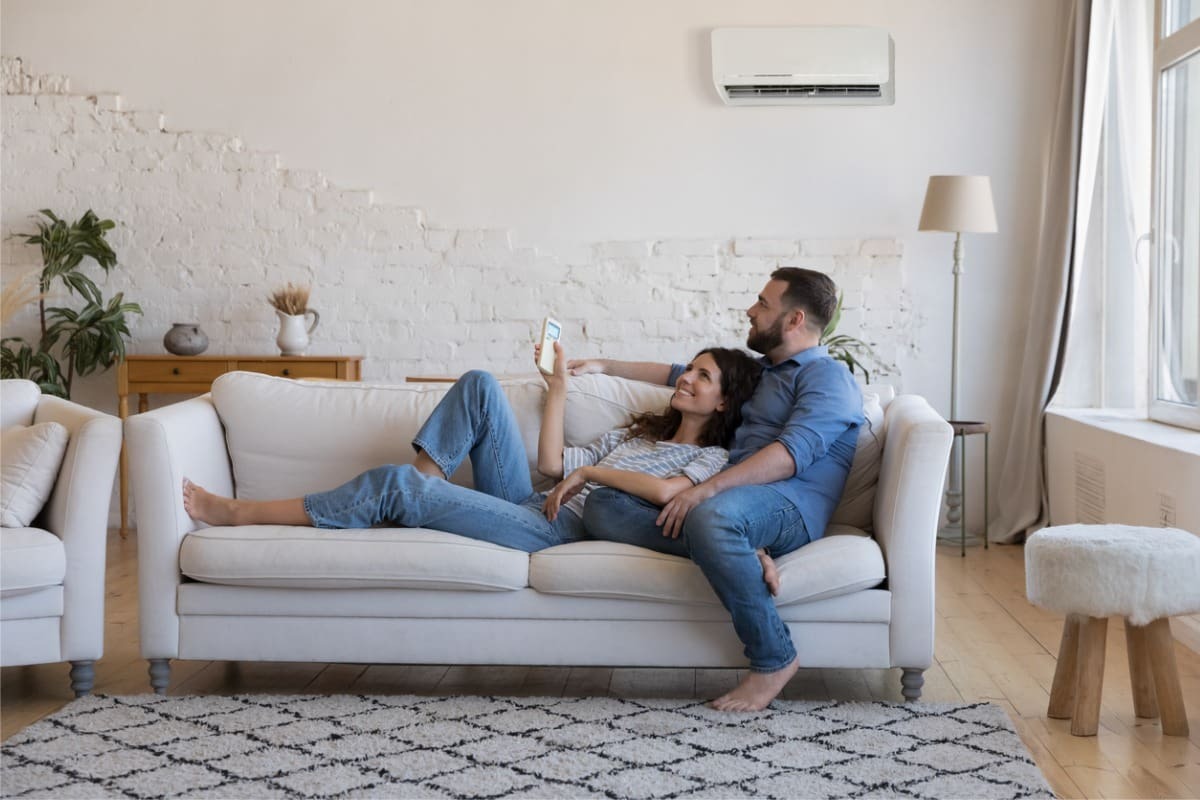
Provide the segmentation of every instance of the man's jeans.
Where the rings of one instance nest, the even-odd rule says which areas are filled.
[[[466,457],[471,458],[475,490],[422,474],[410,465],[386,465],[365,472],[336,489],[304,496],[304,509],[315,526],[325,528],[366,528],[386,522],[445,531],[529,552],[584,538],[582,520],[570,510],[561,509],[554,523],[547,520],[541,509],[545,494],[533,492],[525,450],[512,409],[494,377],[483,371],[467,372],[447,393],[416,436],[413,445],[423,450],[449,477]]]
[[[756,550],[764,547],[773,558],[793,551],[810,541],[807,530],[794,505],[778,492],[765,485],[740,486],[723,492],[694,508],[686,518],[681,535],[675,539],[663,536],[663,529],[654,523],[661,508],[623,492],[605,487],[594,490],[587,498],[584,513],[584,524],[590,537],[631,544],[692,559],[701,569],[726,609],[730,612],[736,632],[744,646],[752,671],[772,672],[786,667],[797,656],[788,629],[780,618],[766,584]]]

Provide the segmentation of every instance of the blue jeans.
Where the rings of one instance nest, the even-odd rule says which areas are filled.
[[[334,490],[304,496],[304,508],[314,526],[325,528],[365,528],[388,522],[406,527],[422,527],[449,532],[529,552],[584,538],[582,520],[570,511],[562,509],[553,523],[547,520],[541,509],[545,494],[533,492],[525,450],[512,409],[493,375],[480,371],[468,372],[454,384],[418,433],[412,444],[424,451],[449,477],[467,456],[471,459],[476,489],[464,488],[441,478],[426,476],[410,465],[387,465],[366,471]]]
[[[655,521],[661,509],[641,499],[605,486],[589,493],[584,511],[584,525],[592,538],[622,542],[692,559],[700,568],[729,613],[754,672],[774,672],[787,666],[796,656],[795,648],[765,583],[756,550],[764,547],[774,558],[793,551],[810,541],[809,533],[794,505],[781,494],[765,484],[728,489],[699,505],[688,514],[679,538],[666,537]]]

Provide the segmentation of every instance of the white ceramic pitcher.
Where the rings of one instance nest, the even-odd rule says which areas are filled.
[[[276,311],[280,321],[280,327],[277,339],[277,344],[283,356],[296,356],[303,355],[307,352],[309,345],[309,336],[317,326],[319,319],[319,313],[312,309],[308,309],[303,314],[289,315],[281,311]],[[312,315],[312,323],[306,327],[306,317]]]

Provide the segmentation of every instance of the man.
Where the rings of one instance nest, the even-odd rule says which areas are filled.
[[[763,356],[764,375],[752,398],[743,407],[743,422],[735,436],[727,469],[681,493],[662,508],[607,487],[593,492],[584,511],[585,528],[596,538],[624,542],[690,558],[700,567],[729,613],[750,662],[750,673],[735,689],[713,701],[713,708],[729,711],[759,711],[774,699],[800,666],[789,632],[776,611],[756,550],[761,547],[776,558],[822,536],[840,498],[851,465],[862,420],[862,395],[849,370],[820,345],[821,335],[837,306],[836,286],[828,276],[806,268],[778,268],[747,312],[751,326],[746,345]],[[569,362],[571,374],[602,373],[673,386],[682,366],[591,358]]]

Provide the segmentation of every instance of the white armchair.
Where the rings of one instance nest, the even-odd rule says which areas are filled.
[[[71,661],[71,685],[77,697],[89,693],[94,683],[94,663],[103,652],[106,540],[110,500],[122,439],[120,419],[41,392],[36,384],[25,380],[0,380],[0,429],[57,421],[68,430],[69,440],[54,487],[44,507],[28,527],[0,528],[0,665],[7,666]]]

